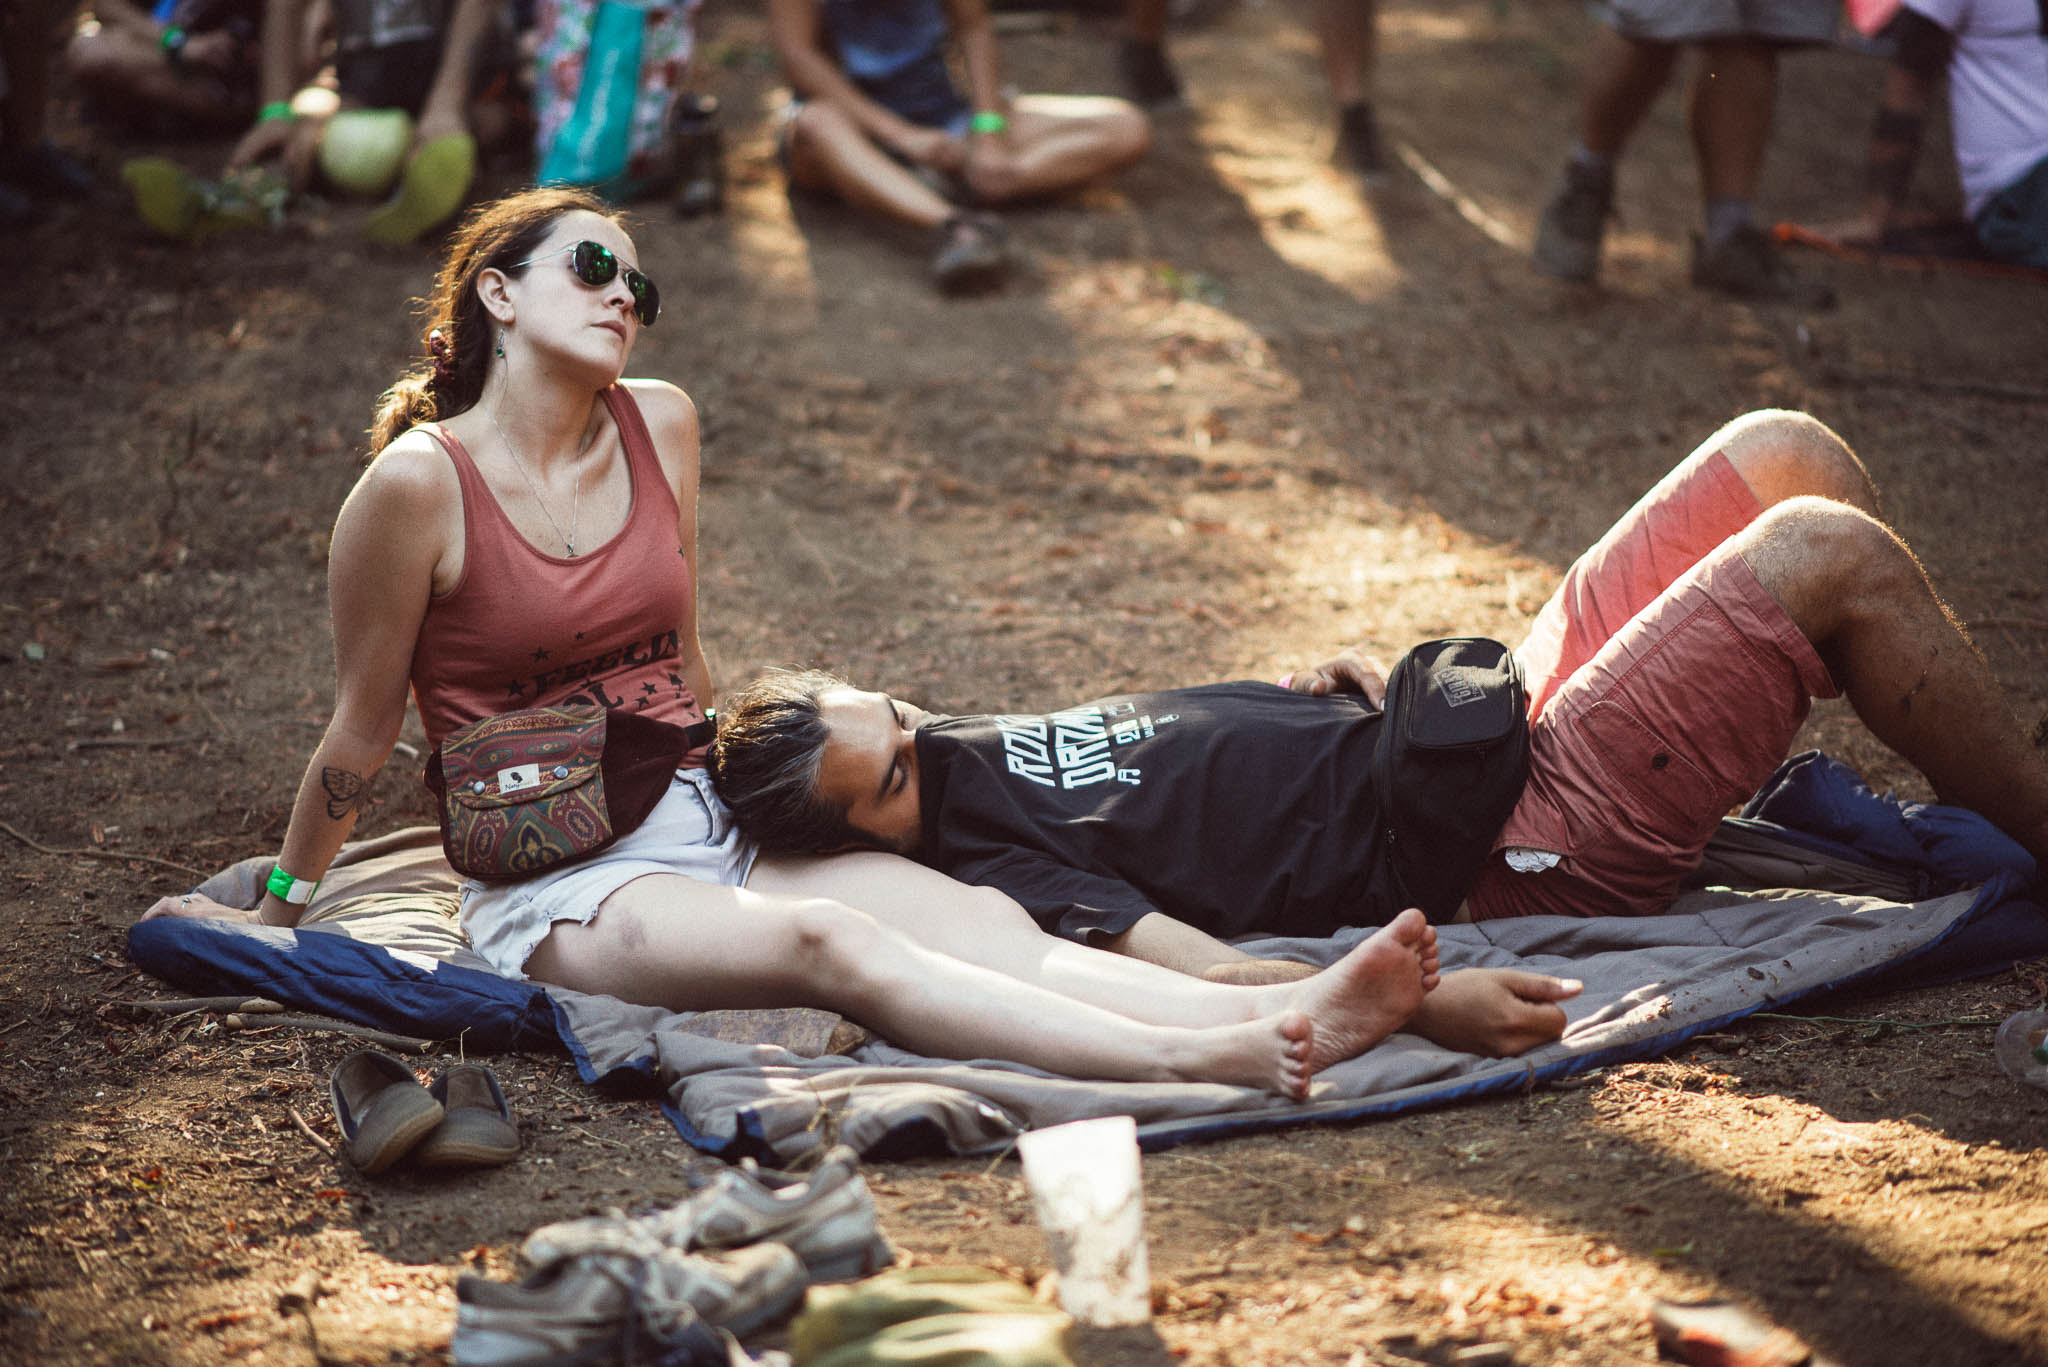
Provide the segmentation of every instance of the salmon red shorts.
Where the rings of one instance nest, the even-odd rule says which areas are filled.
[[[1785,756],[1814,699],[1840,693],[1811,643],[1730,542],[1762,509],[1725,454],[1716,451],[1693,457],[1653,490],[1573,566],[1517,651],[1530,680],[1532,757],[1529,781],[1466,905],[1469,916],[1655,914],[1666,909],[1724,815],[1749,798]],[[1525,873],[1509,867],[1504,852],[1512,848],[1560,855],[1551,868]]]

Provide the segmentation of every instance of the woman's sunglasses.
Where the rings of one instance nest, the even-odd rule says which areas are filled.
[[[569,252],[571,269],[584,284],[593,288],[606,286],[623,271],[625,282],[634,300],[634,312],[642,327],[653,326],[660,312],[660,293],[654,282],[644,274],[630,267],[622,267],[614,252],[603,244],[590,240],[581,240],[570,247],[558,249],[514,264],[514,270]]]

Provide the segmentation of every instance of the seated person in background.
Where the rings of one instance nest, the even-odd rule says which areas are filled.
[[[506,0],[332,0],[335,71],[343,110],[395,108],[413,116],[412,136],[393,197],[365,222],[365,234],[378,242],[406,243],[450,217],[464,202],[477,157],[477,133],[471,101],[513,65]],[[228,162],[230,170],[278,158],[293,190],[307,185],[329,120],[293,95],[311,75],[294,41],[305,30],[308,0],[266,0],[257,120],[239,141]]]
[[[2048,270],[2048,33],[2043,32],[2044,10],[2037,0],[1907,0],[1888,32],[1897,45],[1870,143],[1865,216],[1835,230],[1842,240],[1859,245],[1880,245],[1894,227],[1910,185],[1926,115],[1944,73],[1948,76],[1952,131],[1966,209],[1980,247],[1996,259]]]
[[[1006,93],[1002,85],[995,39],[983,0],[770,0],[771,34],[797,99],[784,132],[783,153],[791,183],[938,234],[933,273],[943,290],[971,289],[996,282],[1008,267],[1000,219],[960,206],[1008,203],[1065,191],[1136,161],[1150,146],[1150,122],[1135,106],[1114,97]],[[965,95],[955,88],[947,68],[948,39],[957,44],[968,87]]]
[[[1471,917],[1662,913],[1726,811],[1749,796],[1783,758],[1814,697],[1846,694],[1870,729],[1925,772],[1945,799],[1978,809],[2040,860],[2048,856],[2048,762],[2028,744],[1989,671],[1934,594],[1912,552],[1875,517],[1876,495],[1862,464],[1829,429],[1802,414],[1758,413],[1727,426],[1691,455],[1574,564],[1518,651],[1530,683],[1531,769],[1517,803],[1477,869],[1464,905]],[[1388,857],[1370,773],[1384,681],[1358,653],[1348,652],[1279,686],[1250,682],[1113,698],[1046,717],[938,717],[814,672],[769,675],[725,700],[712,772],[740,827],[770,851],[883,847],[1009,894],[1052,932],[1199,974],[1243,956],[1217,938],[1255,931],[1320,936],[1397,912],[1375,865]],[[1563,1020],[1549,1003],[1570,993],[1553,978],[1448,973],[1411,1027],[1435,1038],[1428,1018],[1475,992],[1499,1053],[1556,1036]]]
[[[167,0],[152,10],[129,0],[96,0],[66,50],[69,71],[78,88],[98,110],[121,119],[140,132],[160,136],[167,132],[208,133],[246,128],[257,112],[256,92],[263,0]]]

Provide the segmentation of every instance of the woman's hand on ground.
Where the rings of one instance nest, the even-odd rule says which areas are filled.
[[[145,912],[141,919],[146,920],[162,917],[176,917],[198,919],[218,919],[251,923],[259,923],[259,910],[230,907],[198,893],[161,898]]]
[[[1554,1003],[1576,996],[1584,985],[1579,981],[1513,970],[1480,968],[1447,972],[1404,1028],[1446,1048],[1493,1057],[1514,1056],[1560,1037],[1567,1023],[1563,1010]]]

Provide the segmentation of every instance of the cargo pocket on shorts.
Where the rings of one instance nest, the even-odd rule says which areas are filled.
[[[1717,784],[1631,710],[1615,701],[1601,701],[1586,711],[1576,724],[1583,742],[1595,763],[1637,806],[1636,822],[1680,847],[1702,842],[1710,835],[1730,803]]]

